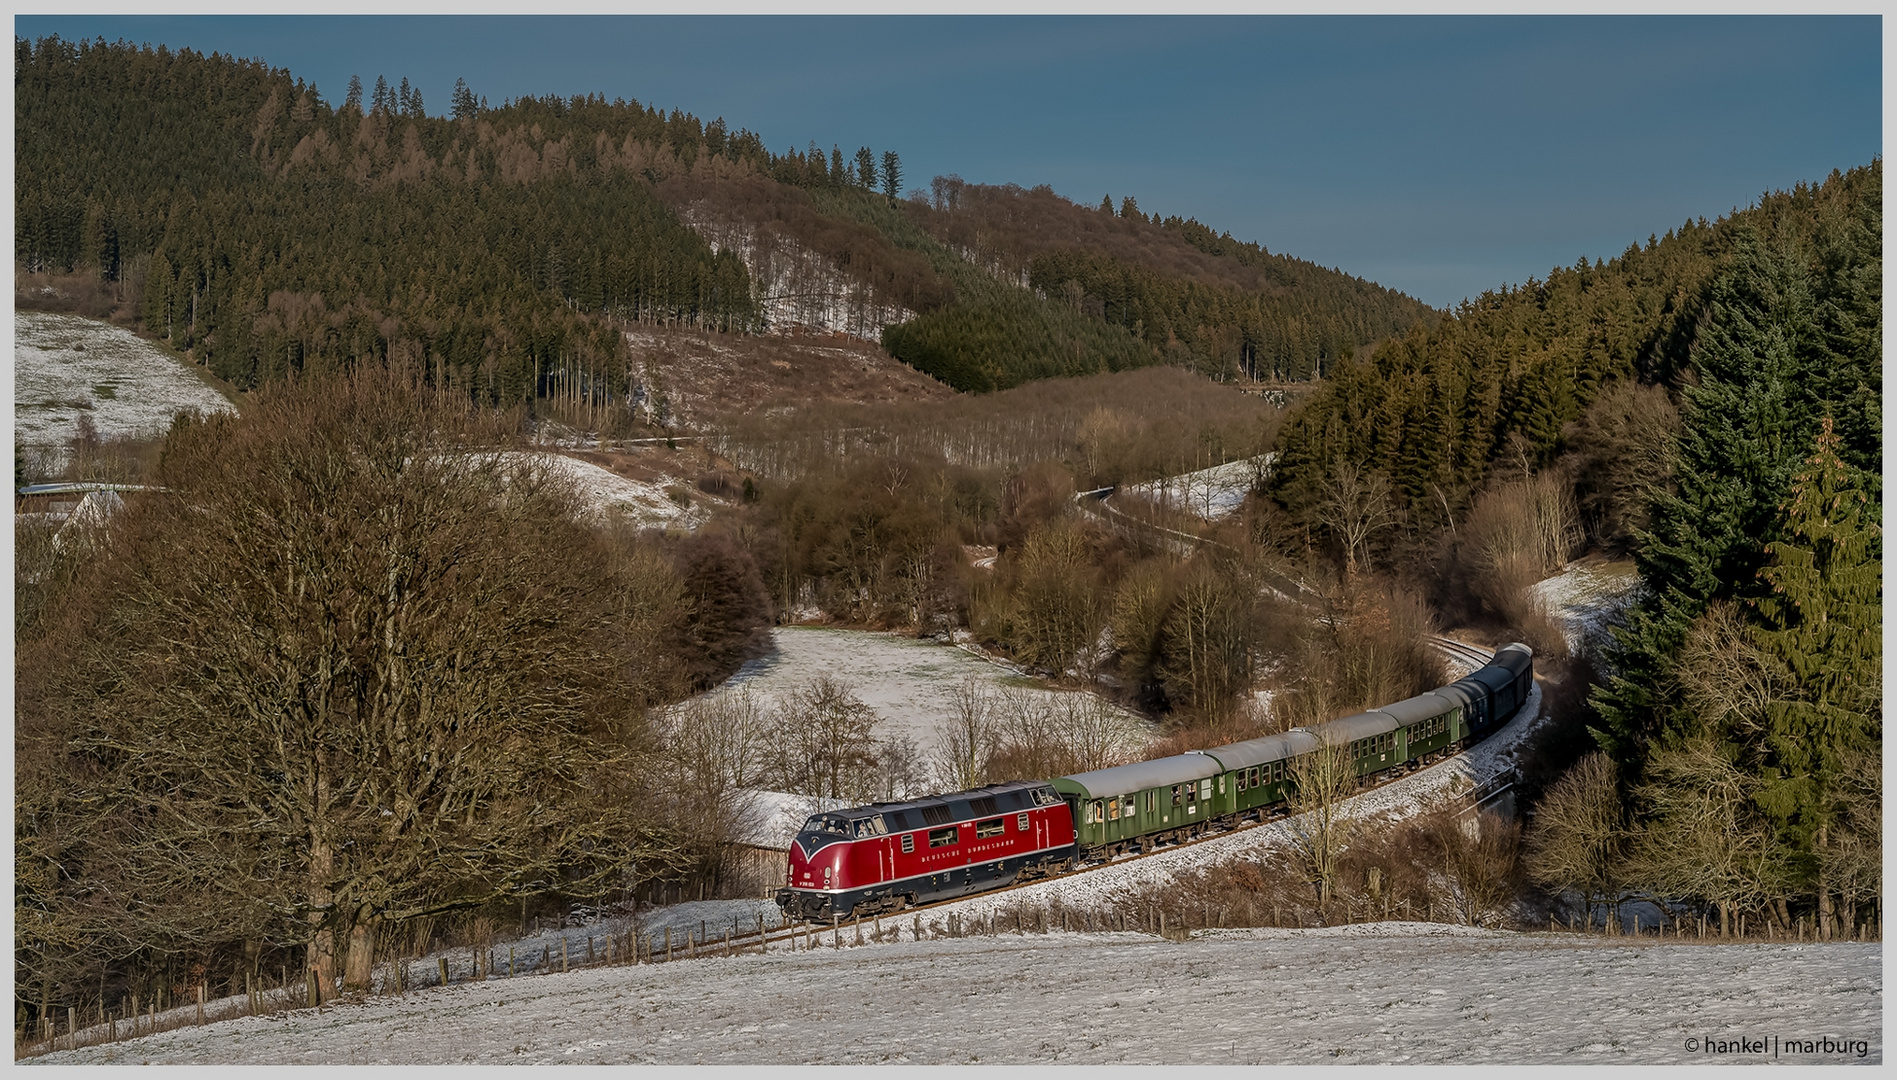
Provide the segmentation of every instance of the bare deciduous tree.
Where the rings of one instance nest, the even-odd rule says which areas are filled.
[[[1288,806],[1293,816],[1287,821],[1297,859],[1315,889],[1319,913],[1328,912],[1339,863],[1359,823],[1348,803],[1356,791],[1358,780],[1347,743],[1339,741],[1321,743],[1318,747],[1293,759],[1289,772],[1293,782]]]
[[[940,732],[932,764],[934,780],[944,790],[965,790],[989,783],[989,770],[1001,744],[1001,726],[996,692],[980,679],[970,675],[952,688],[949,695],[951,710],[949,725]]]
[[[1614,766],[1605,755],[1597,752],[1586,756],[1548,790],[1538,807],[1535,822],[1526,840],[1526,869],[1532,880],[1552,888],[1579,893],[1590,919],[1595,905],[1616,905],[1624,894],[1626,854],[1623,806],[1616,786]]]
[[[1358,465],[1340,457],[1333,460],[1323,479],[1320,499],[1315,508],[1316,519],[1336,537],[1344,551],[1346,576],[1355,576],[1360,564],[1369,561],[1369,542],[1375,535],[1396,525],[1397,518],[1387,477],[1380,471],[1365,471]]]
[[[657,657],[636,652],[639,635],[619,619],[617,568],[599,537],[579,521],[575,493],[525,455],[467,453],[446,429],[458,419],[434,414],[387,377],[368,376],[261,398],[240,417],[219,416],[174,427],[158,478],[172,493],[123,514],[79,617],[97,621],[70,639],[69,690],[47,702],[47,733],[88,764],[96,801],[83,829],[95,894],[131,906],[93,912],[96,932],[179,947],[245,938],[305,944],[311,968],[327,986],[346,933],[349,984],[367,985],[381,928],[437,913],[559,888],[572,892],[616,883],[632,864],[670,857],[636,793],[641,719],[624,692]]]
[[[1710,739],[1694,739],[1683,744],[1655,749],[1648,761],[1644,782],[1632,792],[1646,819],[1633,835],[1623,879],[1651,895],[1674,898],[1700,897],[1717,907],[1723,930],[1738,912],[1776,894],[1787,884],[1783,854],[1752,802],[1759,784],[1722,755]]]

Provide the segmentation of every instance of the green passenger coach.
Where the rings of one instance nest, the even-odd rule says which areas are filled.
[[[1218,810],[1220,770],[1217,761],[1203,754],[1192,753],[1056,778],[1051,783],[1072,808],[1079,845],[1084,848],[1102,848],[1117,853],[1134,840],[1158,840],[1198,831],[1200,825],[1221,815]]]
[[[1285,812],[1293,793],[1298,760],[1325,745],[1343,746],[1360,785],[1380,775],[1421,768],[1483,738],[1511,717],[1527,699],[1533,680],[1532,652],[1522,644],[1510,644],[1497,651],[1490,663],[1447,686],[1382,707],[1317,725],[1210,749],[1053,779],[1050,783],[1070,806],[1077,835],[1076,859],[1109,858],[1126,851],[1181,841],[1208,831],[1210,827]]]

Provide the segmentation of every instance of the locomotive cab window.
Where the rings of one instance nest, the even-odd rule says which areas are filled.
[[[1005,831],[1005,821],[1000,817],[979,822],[976,826],[975,834],[978,839],[984,839],[1002,835]]]
[[[915,839],[913,834],[906,834],[901,837],[901,849],[904,854],[913,853],[915,845]]]
[[[958,841],[959,831],[955,825],[950,827],[931,830],[929,834],[929,843],[931,848],[936,848],[955,845]]]

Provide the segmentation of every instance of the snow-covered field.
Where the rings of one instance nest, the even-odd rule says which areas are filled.
[[[59,456],[77,433],[79,417],[88,415],[101,438],[163,433],[179,411],[231,411],[232,405],[183,362],[121,327],[76,315],[25,311],[15,313],[15,434],[23,445]]]
[[[1273,455],[1268,454],[1256,459],[1245,459],[1152,482],[1125,486],[1126,494],[1142,498],[1210,520],[1217,520],[1235,513],[1242,507],[1245,498],[1256,483],[1261,470],[1267,470]]]
[[[35,1064],[909,1064],[1135,1063],[1222,1064],[1409,1063],[1413,1064],[1882,1062],[1880,947],[1866,944],[1664,944],[1561,934],[1519,934],[1397,922],[1323,930],[1210,931],[1180,943],[1132,933],[1012,934],[693,960],[469,983],[309,1011],[230,1021],[30,1059]],[[1740,1036],[1769,1041],[1762,1054],[1708,1050]],[[1839,1049],[1800,1054],[1785,1041],[1826,1038]]]
[[[1636,596],[1640,584],[1632,560],[1609,562],[1588,559],[1567,564],[1560,573],[1530,587],[1535,600],[1560,622],[1571,653],[1577,653],[1586,643],[1598,646],[1606,643],[1609,630]]]
[[[666,476],[655,482],[645,482],[624,477],[600,466],[563,455],[547,453],[542,456],[549,466],[574,481],[579,487],[590,509],[602,519],[624,517],[640,525],[694,529],[710,516],[703,504],[705,496],[693,489],[689,480]],[[691,505],[683,505],[669,497],[668,487],[688,492]]]
[[[881,717],[876,734],[883,739],[896,734],[910,739],[925,756],[936,746],[937,732],[951,717],[950,694],[962,680],[972,677],[995,690],[1016,689],[1035,694],[1078,693],[1041,688],[1010,670],[960,648],[886,633],[830,628],[787,626],[773,630],[774,653],[748,663],[719,690],[743,687],[755,693],[776,694],[792,689],[817,674],[826,674],[849,684],[857,695]],[[1146,722],[1129,713],[1127,717],[1144,731]]]

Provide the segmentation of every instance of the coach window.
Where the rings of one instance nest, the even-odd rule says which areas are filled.
[[[1212,792],[1212,780],[1209,778],[1199,781],[1198,790],[1200,800],[1210,800]]]
[[[913,834],[906,834],[901,837],[901,849],[903,853],[913,853],[915,843]]]
[[[956,825],[944,828],[931,830],[929,834],[929,843],[931,848],[936,848],[956,845],[959,833]]]
[[[1117,821],[1120,816],[1120,800],[1116,797],[1107,801],[1107,821]]]
[[[1235,783],[1237,791],[1242,792],[1247,789],[1247,784],[1248,770],[1240,770],[1235,773]]]
[[[1182,802],[1180,785],[1171,785],[1171,805],[1175,807],[1180,806]]]

